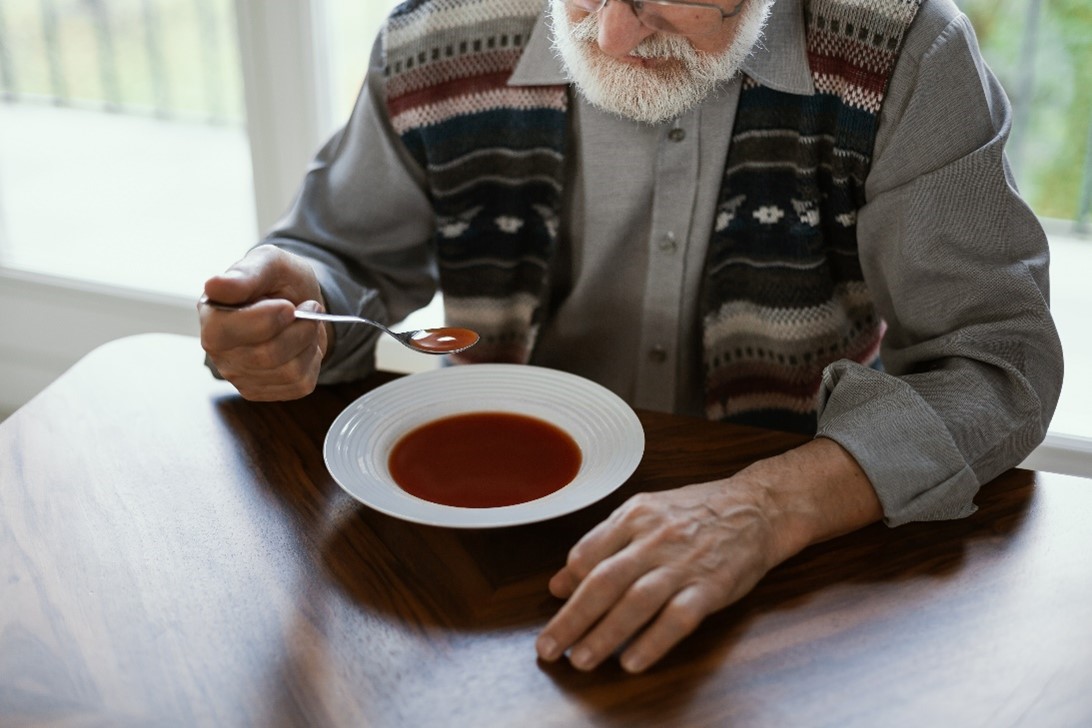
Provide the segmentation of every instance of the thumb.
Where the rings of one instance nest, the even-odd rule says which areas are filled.
[[[210,278],[205,282],[204,291],[209,300],[229,304],[242,304],[252,302],[268,296],[276,287],[274,268],[268,255],[258,249],[251,252],[222,273]]]

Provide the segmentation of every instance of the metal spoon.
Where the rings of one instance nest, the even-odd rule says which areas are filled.
[[[473,330],[455,327],[444,327],[412,330],[397,332],[375,321],[357,316],[322,313],[296,309],[294,318],[320,321],[368,324],[379,329],[414,351],[429,354],[448,354],[457,353],[469,348],[478,342],[479,334]],[[248,307],[252,304],[228,304],[212,301],[203,295],[199,303],[224,311],[239,311]]]

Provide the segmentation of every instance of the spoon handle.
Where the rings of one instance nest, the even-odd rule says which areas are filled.
[[[325,313],[297,309],[295,312],[295,318],[319,321],[334,322],[359,323],[365,323],[384,328],[376,322],[356,316]]]
[[[332,322],[365,323],[387,330],[384,326],[374,321],[355,316],[334,314],[296,309],[294,313],[295,318],[311,320]],[[236,311],[244,309],[250,306],[252,302],[237,304],[229,304],[211,300],[203,295],[198,303],[220,310],[229,311]]]
[[[296,309],[294,313],[295,318],[331,322],[363,323],[377,328],[396,339],[405,346],[420,353],[440,355],[458,353],[476,344],[480,338],[477,332],[467,329],[452,327],[446,327],[396,332],[377,322],[363,317],[315,312]],[[199,300],[199,304],[226,311],[236,311],[247,308],[252,303],[234,304],[227,304],[210,300],[204,294]]]

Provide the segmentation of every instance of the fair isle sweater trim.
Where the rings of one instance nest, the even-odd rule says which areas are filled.
[[[832,297],[836,304],[826,303],[818,305],[795,308],[776,306],[763,306],[751,301],[738,301],[726,302],[715,317],[710,317],[709,325],[703,329],[704,346],[709,349],[714,349],[718,342],[727,340],[730,335],[762,336],[772,341],[780,341],[791,347],[796,347],[798,342],[823,334],[845,323],[848,317],[847,312],[856,310],[866,312],[871,311],[872,299],[863,283],[852,282],[837,286]]]
[[[702,307],[703,314],[706,409],[708,416],[750,424],[814,432],[817,422],[819,384],[825,367],[838,359],[850,359],[869,366],[879,366],[878,354],[886,324],[877,316],[863,278],[857,251],[856,214],[865,201],[864,184],[870,165],[880,110],[905,32],[916,14],[919,0],[810,0],[805,7],[808,58],[816,90],[814,96],[797,96],[768,89],[749,78],[743,83],[708,257]]]
[[[539,147],[521,150],[501,149],[488,149],[472,151],[455,160],[449,162],[432,164],[429,168],[430,173],[439,174],[456,169],[459,165],[478,160],[492,166],[499,164],[508,165],[518,165],[521,161],[541,156],[546,157],[559,163],[562,161],[562,155],[552,148]]]
[[[544,7],[544,0],[407,0],[396,7],[387,23],[385,43],[392,49],[413,45],[423,36],[446,36],[451,32],[466,28],[474,29],[504,21],[509,18],[537,17]]]
[[[549,109],[561,112],[566,108],[553,94],[545,95],[533,89],[523,88],[497,88],[486,85],[492,79],[474,78],[474,88],[452,89],[451,94],[440,99],[428,97],[422,101],[407,97],[400,97],[391,107],[393,114],[391,119],[394,130],[400,135],[413,128],[436,125],[467,114],[510,109],[516,110]],[[504,73],[502,81],[506,80],[510,74]]]
[[[542,7],[542,0],[411,0],[395,8],[383,32],[387,103],[394,128],[425,173],[436,214],[436,254],[448,323],[477,329],[482,340],[455,360],[526,362],[534,345],[548,290],[548,271],[557,237],[566,130],[567,88],[563,86],[509,88],[507,84]]]

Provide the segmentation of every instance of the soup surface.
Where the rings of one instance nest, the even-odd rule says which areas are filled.
[[[503,412],[480,412],[452,416],[436,420],[412,430],[397,441],[392,449],[388,465],[394,481],[411,495],[440,504],[476,508],[508,506],[537,499],[556,491],[570,483],[580,469],[582,457],[579,447],[570,435],[551,423],[529,416]]]
[[[422,330],[410,339],[412,347],[421,351],[438,353],[457,352],[473,345],[479,340],[479,335],[474,331],[462,328],[448,327]]]

